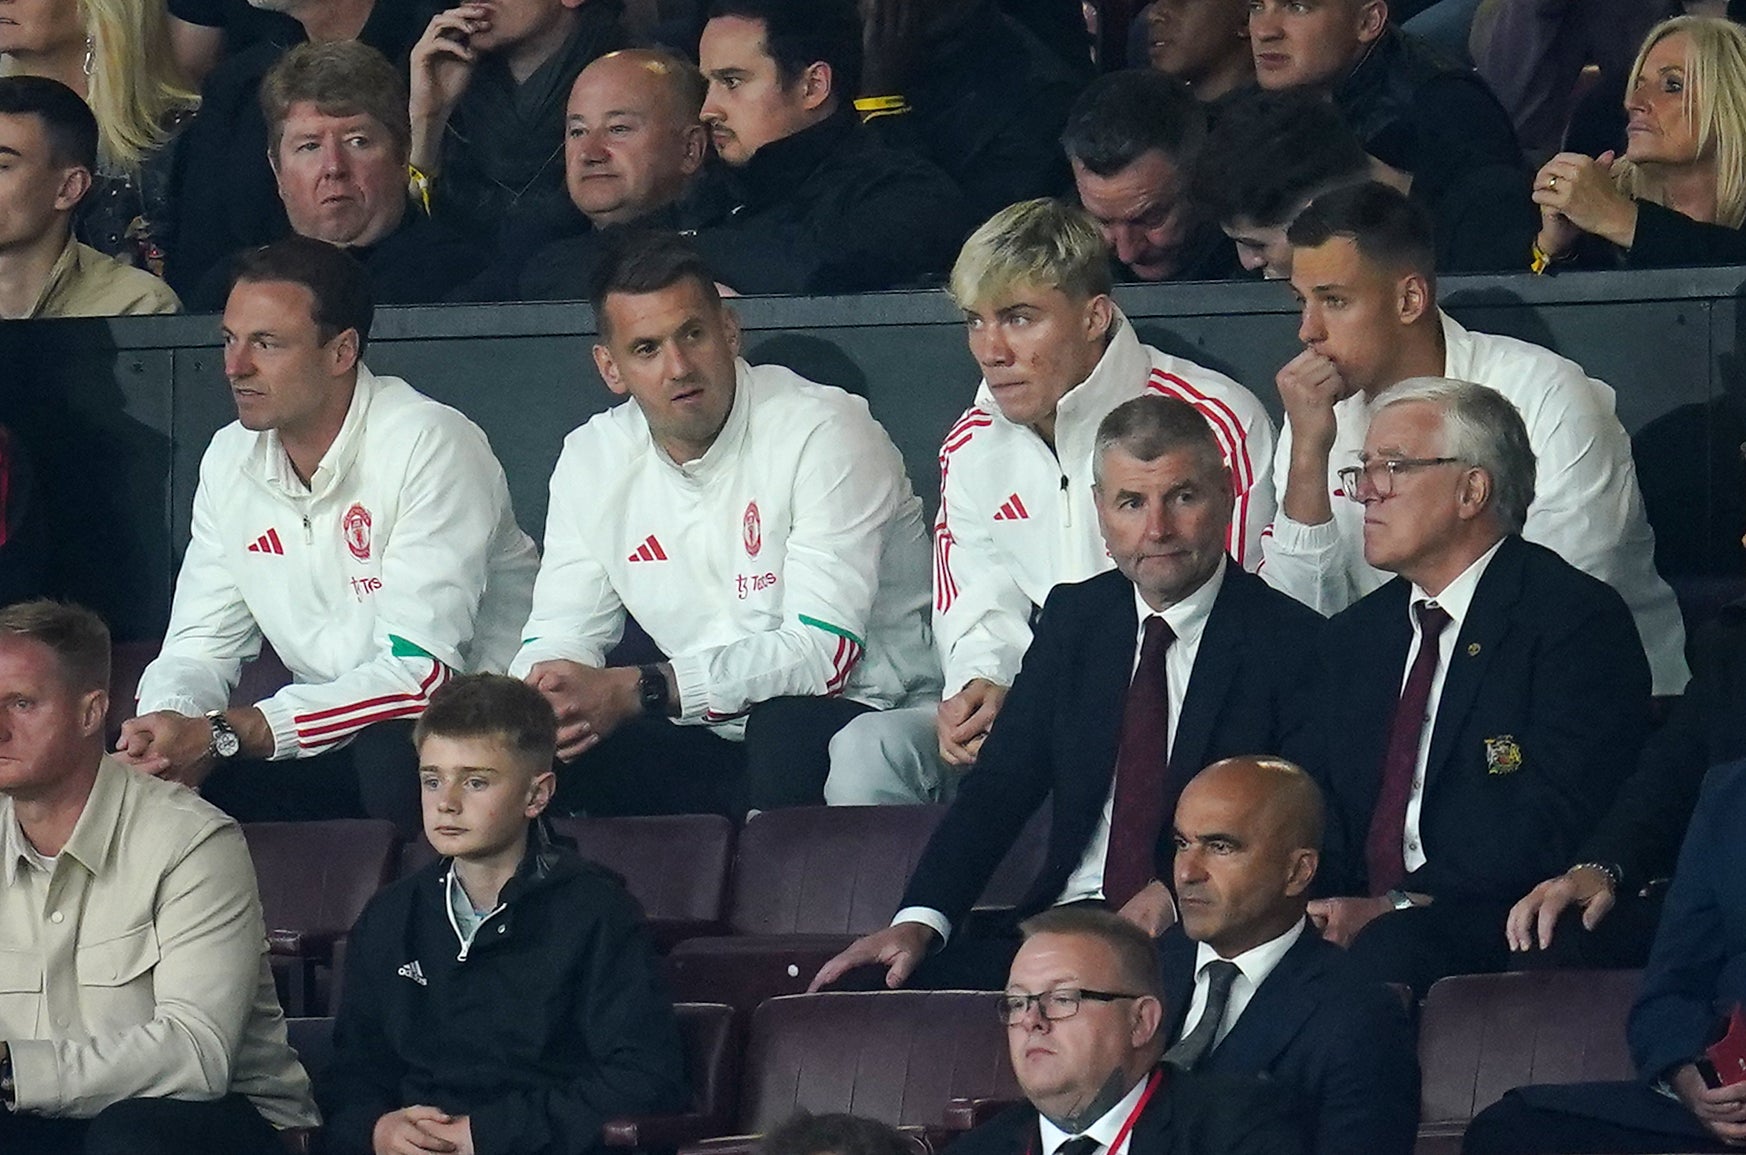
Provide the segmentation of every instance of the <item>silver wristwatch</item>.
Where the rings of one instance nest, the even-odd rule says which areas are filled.
[[[229,759],[235,757],[241,750],[240,738],[222,711],[211,711],[205,715],[211,727],[212,735],[209,753],[219,759]]]

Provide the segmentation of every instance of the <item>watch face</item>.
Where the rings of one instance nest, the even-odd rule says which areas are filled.
[[[225,732],[217,735],[215,742],[216,751],[219,756],[225,758],[234,757],[240,750],[240,739],[235,733]]]

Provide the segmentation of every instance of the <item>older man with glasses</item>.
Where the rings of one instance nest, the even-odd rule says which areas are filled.
[[[1192,1151],[1199,1155],[1291,1154],[1303,1150],[1299,1125],[1274,1089],[1253,1080],[1194,1074],[1161,1064],[1167,1039],[1156,954],[1147,933],[1111,912],[1090,907],[1056,907],[1024,922],[1025,939],[1015,958],[997,1011],[1007,1028],[1012,1065],[1026,1100],[960,1138],[952,1148],[963,1155],[1146,1155]]]
[[[1338,470],[1345,497],[1362,507],[1364,561],[1395,577],[1332,619],[1324,638],[1332,672],[1320,714],[1324,738],[1310,769],[1321,776],[1332,816],[1322,868],[1334,897],[1311,902],[1308,911],[1325,938],[1349,947],[1349,957],[1375,979],[1409,984],[1420,994],[1443,975],[1510,969],[1505,923],[1510,906],[1529,886],[1568,865],[1630,772],[1648,728],[1650,670],[1629,609],[1616,591],[1521,535],[1536,491],[1536,464],[1524,420],[1503,393],[1470,383],[1427,377],[1397,384],[1380,399],[1355,462]],[[1555,948],[1545,962],[1567,961]]]

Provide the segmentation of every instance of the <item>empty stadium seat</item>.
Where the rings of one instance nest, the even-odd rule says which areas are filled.
[[[859,936],[884,927],[896,911],[908,878],[946,808],[945,806],[803,807],[762,812],[749,820],[741,832],[736,853],[725,936],[680,942],[667,958],[677,998],[726,1002],[747,1013],[766,998],[802,992],[819,967]],[[1045,819],[1029,826],[988,888],[1011,904],[1031,879],[1047,836]]]
[[[270,949],[276,971],[284,977],[286,1012],[296,1017],[326,1012],[317,984],[318,970],[332,967],[335,944],[346,935],[371,897],[393,877],[399,858],[399,838],[391,822],[365,819],[345,819],[317,822],[244,824],[242,828],[257,874]]]
[[[751,1150],[757,1137],[803,1109],[813,1113],[848,1112],[902,1127],[936,1128],[953,1098],[1017,1099],[1021,1094],[1009,1062],[1005,1028],[998,1022],[992,993],[887,991],[831,993],[778,997],[761,1004],[752,1016],[738,1113],[739,1135],[699,1144],[686,1151],[718,1155]]]
[[[1635,1074],[1625,1037],[1625,1022],[1641,980],[1641,971],[1540,971],[1445,978],[1431,987],[1421,1010],[1418,1050],[1422,1069],[1421,1117],[1417,1155],[1459,1155],[1462,1136],[1472,1118],[1511,1089],[1533,1083],[1566,1083],[1633,1079]]]
[[[645,1150],[667,1150],[725,1132],[733,1127],[738,1088],[740,1048],[736,1035],[734,1009],[722,1004],[681,1003],[674,1006],[686,1056],[686,1068],[693,1095],[693,1109],[688,1113],[671,1116],[630,1116],[609,1120],[601,1129],[604,1146]]]
[[[716,933],[722,928],[728,874],[734,843],[734,827],[728,819],[717,815],[662,816],[601,818],[572,817],[552,818],[552,826],[561,835],[575,840],[579,853],[619,874],[643,909],[651,937],[662,952],[683,939]],[[437,859],[435,852],[422,837],[406,846],[400,872],[405,875]]]

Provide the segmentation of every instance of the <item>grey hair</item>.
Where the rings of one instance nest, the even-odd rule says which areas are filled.
[[[1178,398],[1148,392],[1123,403],[1104,416],[1096,432],[1092,465],[1094,485],[1102,487],[1104,454],[1112,447],[1120,447],[1140,461],[1149,462],[1179,449],[1191,448],[1200,453],[1208,469],[1229,477],[1227,460],[1217,437],[1205,417],[1191,404]]]
[[[1536,461],[1524,421],[1515,406],[1498,391],[1474,383],[1439,377],[1420,377],[1404,380],[1384,392],[1380,409],[1411,402],[1433,403],[1442,413],[1442,455],[1484,470],[1491,479],[1493,510],[1506,533],[1521,533],[1535,493]]]

